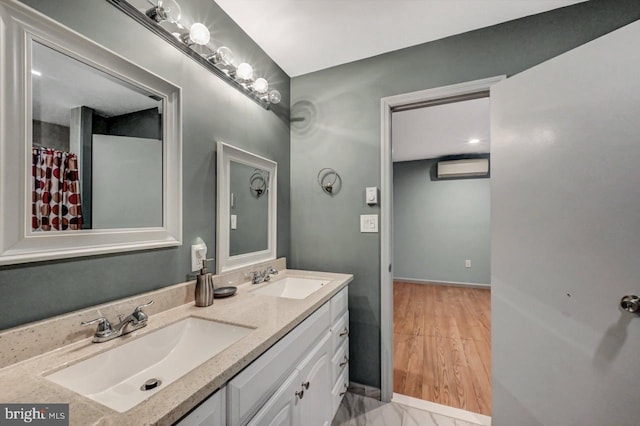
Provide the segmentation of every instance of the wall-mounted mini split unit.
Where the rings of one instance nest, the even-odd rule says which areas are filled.
[[[466,159],[442,160],[437,162],[437,179],[443,179],[475,178],[484,177],[489,177],[489,158],[464,158]]]

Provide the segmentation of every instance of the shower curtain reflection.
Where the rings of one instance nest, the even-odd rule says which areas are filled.
[[[76,154],[63,151],[40,147],[32,147],[32,231],[43,231],[80,230],[82,226],[82,215],[78,166],[78,160]]]

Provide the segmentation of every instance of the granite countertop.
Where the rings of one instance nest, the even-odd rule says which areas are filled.
[[[8,403],[69,403],[70,425],[144,425],[148,424],[169,425],[178,420],[223,385],[349,283],[353,275],[308,271],[284,270],[274,280],[286,275],[317,277],[332,281],[305,299],[288,299],[254,294],[253,290],[265,285],[241,284],[235,296],[224,299],[216,299],[212,306],[200,309],[192,302],[150,316],[148,326],[124,336],[101,344],[93,343],[89,338],[64,346],[0,369],[0,401]],[[44,376],[80,361],[190,316],[220,321],[254,328],[250,333],[210,359],[124,413],[120,413],[90,399],[47,380]]]

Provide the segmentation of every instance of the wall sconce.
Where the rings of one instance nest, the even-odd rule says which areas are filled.
[[[207,46],[210,41],[210,29],[202,23],[195,23],[190,26],[188,32],[182,33],[171,33],[159,24],[166,22],[174,24],[179,28],[186,28],[181,22],[181,8],[175,0],[146,0],[153,6],[144,12],[137,9],[125,0],[106,0],[113,5],[143,25],[192,58],[266,109],[281,101],[281,95],[279,91],[274,89],[269,90],[269,83],[264,77],[255,78],[253,67],[247,63],[235,64],[233,52],[227,46],[220,46],[214,51]],[[193,49],[198,45],[198,51]],[[203,54],[199,51],[208,51]]]

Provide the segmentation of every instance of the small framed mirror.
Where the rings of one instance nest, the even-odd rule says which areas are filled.
[[[0,224],[0,265],[180,245],[182,232],[180,88],[27,7],[16,2],[0,3],[1,31],[0,57],[4,58],[0,89],[6,89],[2,97],[0,140],[2,180],[0,186],[2,217]]]
[[[221,273],[247,266],[259,262],[276,258],[276,232],[277,214],[276,210],[277,200],[276,186],[277,180],[277,163],[265,158],[222,142],[217,142],[217,180],[218,184],[217,201],[217,272]]]

